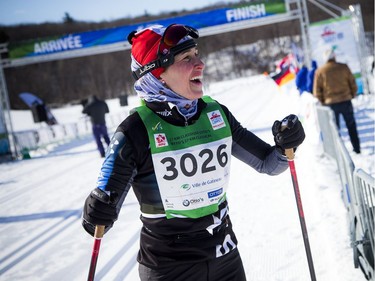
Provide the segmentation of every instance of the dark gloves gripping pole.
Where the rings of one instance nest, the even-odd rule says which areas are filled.
[[[111,228],[118,217],[118,211],[115,203],[110,196],[103,191],[97,188],[95,188],[86,199],[85,204],[83,210],[83,217],[82,224],[84,229],[92,236],[94,236],[95,230],[95,225],[101,225],[105,226],[105,233]]]
[[[291,114],[285,118],[281,121],[276,120],[272,127],[272,132],[274,136],[274,140],[277,148],[284,156],[285,154],[285,149],[294,149],[294,152],[298,146],[304,141],[305,137],[305,133],[301,123],[296,115]]]

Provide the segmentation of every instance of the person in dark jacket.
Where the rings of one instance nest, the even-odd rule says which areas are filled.
[[[105,151],[103,145],[102,138],[107,145],[107,147],[110,143],[110,139],[108,135],[106,123],[105,118],[105,114],[110,112],[108,106],[105,101],[98,99],[95,95],[91,95],[82,112],[83,113],[88,115],[92,124],[92,131],[101,157],[105,157]]]
[[[203,74],[205,66],[199,57],[197,46],[198,31],[185,25],[173,24],[165,28],[159,25],[152,26],[140,31],[131,33],[128,38],[131,45],[132,73],[136,80],[135,89],[144,104],[133,111],[118,127],[111,141],[111,152],[107,154],[101,169],[96,188],[90,193],[84,204],[82,225],[91,236],[98,225],[105,226],[106,233],[117,219],[128,190],[132,187],[140,205],[142,227],[140,237],[140,249],[138,255],[140,280],[193,280],[197,281],[216,280],[246,281],[245,274],[228,210],[227,190],[229,181],[231,156],[235,156],[259,172],[275,176],[283,172],[289,167],[283,151],[300,146],[305,136],[303,128],[296,115],[288,116],[287,120],[294,120],[286,127],[279,121],[275,121],[272,130],[276,144],[271,146],[243,127],[226,107],[207,96],[203,96]]]
[[[348,131],[351,143],[353,147],[353,151],[358,154],[360,153],[360,143],[358,135],[353,106],[351,100],[357,96],[357,86],[355,80],[355,78],[351,72],[347,64],[340,63],[336,62],[336,57],[334,49],[330,49],[325,52],[326,62],[325,64],[316,70],[314,82],[313,93],[315,97],[319,100],[322,105],[325,105],[330,107],[334,113],[338,129],[340,129],[340,115],[342,115],[346,124]]]

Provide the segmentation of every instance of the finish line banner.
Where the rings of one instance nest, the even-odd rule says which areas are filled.
[[[218,9],[184,16],[152,21],[143,24],[129,25],[116,28],[105,29],[97,31],[86,32],[70,34],[62,36],[57,36],[15,43],[10,43],[8,47],[10,59],[16,59],[28,57],[33,57],[93,47],[124,42],[127,42],[127,35],[134,30],[140,30],[154,24],[160,24],[166,26],[173,23],[177,23],[189,25],[197,29],[247,20],[269,17],[286,13],[287,9],[285,4],[285,0],[270,0],[265,3],[259,1],[244,5],[239,5],[229,8]]]

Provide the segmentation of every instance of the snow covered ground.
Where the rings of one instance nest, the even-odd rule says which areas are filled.
[[[0,239],[1,243],[0,262],[0,280],[12,281],[17,280],[86,280],[92,252],[93,239],[82,229],[80,221],[82,206],[87,195],[95,186],[96,180],[102,161],[96,149],[93,139],[89,137],[51,148],[48,153],[36,154],[29,160],[16,161],[0,165]],[[275,119],[281,119],[291,113],[298,114],[303,122],[307,137],[296,153],[295,163],[317,280],[322,281],[361,281],[366,280],[360,270],[354,269],[347,214],[341,195],[340,179],[334,161],[323,155],[316,124],[316,119],[312,106],[313,100],[310,94],[299,95],[292,85],[279,90],[272,81],[263,75],[213,84],[206,88],[206,93],[228,106],[239,121],[263,139],[271,143],[273,139],[270,129]],[[248,280],[255,281],[308,281],[310,277],[289,170],[276,177],[258,174],[241,162],[232,159],[231,183],[228,194],[230,210]],[[138,281],[136,258],[140,225],[138,205],[134,195],[131,191],[123,206],[119,219],[112,230],[103,238],[96,271],[96,280],[118,280]],[[374,176],[374,140],[373,130],[363,139],[362,155],[353,160],[365,170]],[[52,111],[60,123],[74,122],[82,117],[81,106],[73,106]],[[34,127],[30,111],[12,112],[14,130],[20,130]],[[363,109],[374,124],[374,97],[366,97],[355,100],[356,110]],[[129,107],[121,107],[118,100],[109,101],[111,113],[126,111],[139,103],[136,97],[129,97]]]

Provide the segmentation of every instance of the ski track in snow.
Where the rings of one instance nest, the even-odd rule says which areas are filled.
[[[72,142],[44,155],[34,157],[30,160],[16,161],[0,165],[0,196],[1,200],[0,219],[1,226],[0,280],[86,280],[89,269],[93,240],[81,227],[81,213],[85,198],[95,186],[102,160],[98,156],[93,139],[89,137],[83,140]],[[229,108],[242,125],[252,130],[261,138],[272,143],[273,137],[270,129],[275,119],[281,119],[290,113],[299,114],[308,136],[296,153],[295,163],[317,280],[322,281],[365,281],[360,269],[354,269],[347,216],[341,193],[340,181],[336,167],[333,161],[323,156],[317,140],[313,115],[304,116],[308,107],[301,100],[296,90],[280,90],[264,76],[256,76],[211,85],[206,92]],[[310,277],[292,184],[289,170],[276,177],[259,174],[238,160],[233,158],[230,185],[228,195],[230,213],[238,242],[248,281],[308,281]],[[106,234],[102,241],[96,272],[96,280],[139,281],[136,257],[139,246],[139,233],[141,224],[139,220],[139,207],[134,194],[130,191],[114,228]],[[130,97],[129,105],[136,104],[136,98]],[[69,112],[71,118],[74,110],[70,107]],[[60,109],[59,119],[64,115]]]

